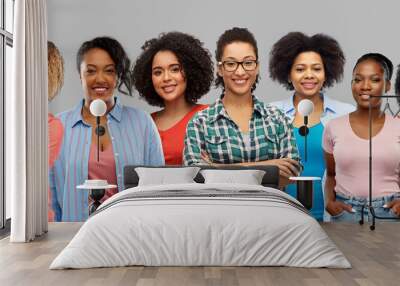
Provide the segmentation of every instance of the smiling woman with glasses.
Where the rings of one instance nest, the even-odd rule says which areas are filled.
[[[186,132],[184,155],[184,163],[188,165],[201,164],[233,164],[249,166],[254,165],[277,165],[280,171],[282,185],[286,183],[289,176],[297,176],[300,168],[298,151],[296,145],[291,124],[281,111],[274,107],[263,103],[253,95],[259,76],[258,51],[256,40],[252,34],[245,28],[232,28],[221,35],[217,43],[216,56],[217,64],[217,77],[215,83],[223,88],[223,92],[220,98],[207,109],[200,112],[189,122]]]

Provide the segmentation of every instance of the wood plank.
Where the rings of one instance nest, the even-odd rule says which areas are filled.
[[[392,222],[382,222],[377,224],[376,231],[370,231],[368,225],[342,224],[333,224],[325,223],[321,225],[329,236],[344,253],[352,264],[353,269],[315,269],[280,267],[142,267],[144,266],[74,270],[64,270],[50,271],[48,267],[52,261],[80,228],[81,223],[50,223],[49,233],[31,243],[23,244],[9,243],[7,239],[0,240],[0,285],[64,285],[68,286],[77,285],[103,285],[174,286],[186,285],[205,286],[225,285],[234,286],[297,285],[314,286],[319,285],[392,286],[399,285],[398,274],[400,270],[400,225]]]

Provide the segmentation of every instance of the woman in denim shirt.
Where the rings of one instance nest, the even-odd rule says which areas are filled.
[[[327,168],[327,177],[325,185],[325,189],[327,196],[327,210],[332,216],[332,221],[349,221],[356,222],[360,220],[361,216],[369,213],[366,207],[363,215],[360,208],[368,203],[369,189],[368,185],[369,171],[368,165],[369,159],[369,104],[371,104],[372,135],[372,205],[377,216],[384,217],[400,217],[400,189],[399,185],[400,163],[400,119],[391,115],[385,115],[381,110],[382,98],[370,98],[370,96],[380,96],[390,90],[390,81],[393,70],[393,66],[390,60],[381,54],[371,53],[362,56],[357,62],[353,70],[352,87],[353,97],[357,104],[357,110],[349,114],[332,120],[328,123],[324,132],[323,143]]]

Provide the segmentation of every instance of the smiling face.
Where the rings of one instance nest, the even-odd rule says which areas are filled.
[[[251,95],[251,89],[255,82],[259,71],[259,65],[254,70],[250,71],[246,71],[243,67],[246,63],[246,61],[256,61],[257,59],[256,54],[254,48],[251,44],[244,42],[234,42],[225,46],[222,54],[221,63],[228,62],[243,62],[243,64],[239,64],[235,71],[228,71],[225,69],[223,64],[218,65],[218,75],[222,77],[224,83],[225,91],[225,95],[233,94],[234,95]]]
[[[183,99],[186,88],[186,81],[182,67],[178,59],[174,53],[170,51],[160,51],[156,53],[153,59],[152,66],[152,80],[154,88],[158,95],[165,101],[173,101]]]
[[[98,48],[93,48],[86,52],[83,57],[80,67],[80,76],[85,98],[85,105],[87,108],[94,99],[101,99],[106,103],[108,108],[112,107],[114,103],[113,94],[117,84],[117,76],[114,62],[106,51]]]
[[[352,93],[355,100],[359,108],[369,108],[369,95],[377,96],[381,96],[386,92],[390,90],[390,81],[387,81],[385,78],[384,70],[380,64],[374,60],[370,59],[361,62],[356,66],[353,72],[352,86]],[[379,108],[381,104],[381,98],[371,98],[371,106],[374,108]]]
[[[295,90],[297,96],[301,98],[309,98],[314,96],[319,95],[325,80],[325,72],[323,62],[321,56],[315,52],[310,51],[298,54],[293,63],[290,73],[289,78]]]

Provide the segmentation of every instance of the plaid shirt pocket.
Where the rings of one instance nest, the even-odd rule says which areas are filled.
[[[206,135],[205,137],[206,145],[205,145],[207,152],[210,157],[211,160],[216,163],[229,163],[229,159],[231,156],[231,150],[229,142],[229,138],[226,136],[214,136]]]

